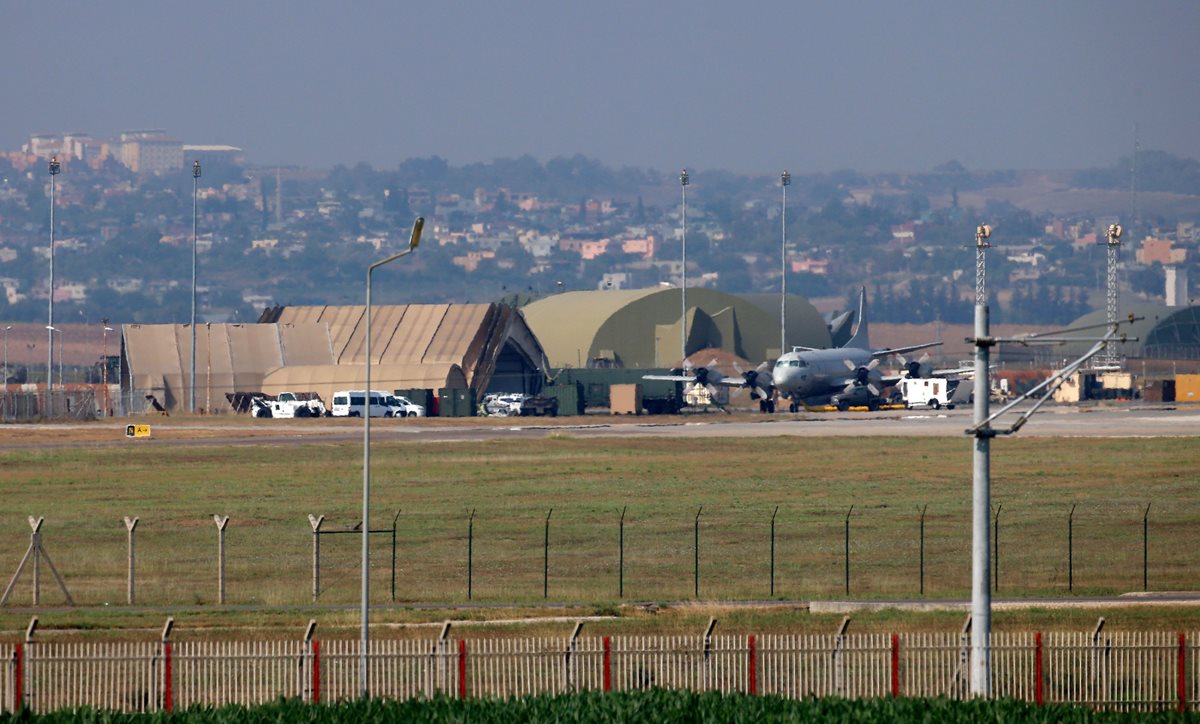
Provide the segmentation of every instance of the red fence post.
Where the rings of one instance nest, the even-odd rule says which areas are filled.
[[[173,709],[172,668],[172,645],[169,641],[164,643],[164,709],[167,713],[171,713]]]
[[[24,671],[23,648],[21,643],[16,643],[14,650],[14,654],[13,661],[15,670],[14,675],[13,709],[14,713],[19,713],[23,705],[23,675]]]
[[[1185,668],[1186,660],[1186,642],[1184,633],[1178,633],[1178,710],[1181,714],[1186,711],[1187,705],[1186,682]]]
[[[612,687],[611,674],[611,646],[610,637],[604,635],[603,640],[603,692],[610,692]]]
[[[1043,643],[1042,634],[1040,631],[1035,633],[1035,699],[1036,705],[1040,706],[1044,705],[1043,677]]]
[[[891,691],[893,698],[898,698],[900,686],[899,683],[899,643],[898,634],[893,633],[891,636]]]
[[[459,672],[459,695],[460,699],[465,699],[467,695],[467,683],[466,679],[467,665],[467,653],[465,640],[459,640],[459,660],[458,664]]]
[[[313,658],[312,677],[312,704],[319,704],[320,700],[320,649],[319,640],[312,640],[312,654]]]
[[[751,634],[748,640],[749,650],[748,673],[748,680],[749,684],[748,688],[749,694],[753,695],[757,694],[756,647],[756,639],[755,635]]]

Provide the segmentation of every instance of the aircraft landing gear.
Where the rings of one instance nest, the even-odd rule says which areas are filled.
[[[765,414],[773,414],[775,411],[775,401],[772,399],[760,399],[760,411]]]
[[[793,400],[789,405],[789,410],[791,413],[795,413],[799,412],[799,404]]]

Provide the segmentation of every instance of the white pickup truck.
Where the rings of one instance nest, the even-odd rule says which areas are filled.
[[[326,416],[326,409],[319,397],[314,396],[310,399],[301,399],[301,395],[291,392],[282,392],[274,399],[256,397],[251,400],[253,417],[264,418],[303,418],[322,417]]]

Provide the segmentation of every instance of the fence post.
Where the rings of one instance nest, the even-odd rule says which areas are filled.
[[[473,507],[469,518],[468,541],[468,559],[467,564],[468,582],[468,600],[472,599],[473,592],[472,588],[473,568],[473,521],[476,511]]]
[[[1186,664],[1186,651],[1185,634],[1181,632],[1178,635],[1177,666],[1178,696],[1178,711],[1182,713],[1186,712],[1187,706],[1187,696],[1185,666]]]
[[[708,691],[709,672],[712,643],[711,636],[717,622],[716,617],[711,617],[703,636],[703,655],[701,673],[701,691]]]
[[[748,692],[751,696],[757,694],[757,663],[756,638],[754,634],[748,636]]]
[[[318,599],[320,592],[320,529],[325,518],[324,515],[316,516],[309,514],[308,519],[313,531],[313,556],[312,597],[315,603]]]
[[[994,591],[999,593],[999,572],[1000,568],[999,549],[999,522],[1002,503],[996,507],[993,528],[993,545],[994,549],[993,556]]]
[[[171,635],[174,622],[174,617],[168,617],[164,625],[161,635],[161,642],[164,663],[163,676],[163,686],[164,698],[163,705],[164,711],[170,714],[173,709],[173,663]]]
[[[612,673],[611,650],[611,641],[609,636],[603,636],[603,692],[610,692],[612,688]]]
[[[134,533],[140,519],[136,516],[132,518],[125,516],[124,521],[127,528],[128,550],[127,583],[127,604],[133,606],[135,601],[135,544]]]
[[[698,599],[699,595],[699,519],[704,506],[700,506],[696,514],[694,522],[694,597]]]
[[[623,506],[619,521],[619,598],[623,598],[623,579],[624,557],[624,522],[627,506]]]
[[[832,658],[834,685],[834,694],[838,696],[845,696],[844,658],[843,654],[846,632],[852,618],[847,615],[843,619],[835,636]]]
[[[1069,592],[1073,592],[1073,514],[1077,504],[1073,504],[1069,514],[1068,525],[1068,588]]]
[[[545,520],[544,535],[544,540],[543,597],[548,599],[548,570],[549,548],[549,530],[550,520],[553,509],[551,508],[548,512]]]
[[[401,510],[398,509],[393,519],[391,534],[391,601],[395,603],[396,597],[395,589],[396,587],[396,562],[397,540],[397,523]]]
[[[23,684],[24,664],[22,643],[18,642],[14,647],[13,659],[12,664],[14,673],[13,678],[13,711],[15,715],[21,711],[23,704]]]
[[[314,639],[312,643],[312,658],[313,662],[312,673],[312,704],[320,704],[320,645],[319,640]]]
[[[312,659],[316,667],[313,640],[317,624],[315,619],[310,619],[307,626],[302,643],[297,683],[298,693],[300,701],[314,702],[313,696],[317,696],[312,689],[308,689],[307,696],[305,686],[306,660]]]
[[[925,504],[921,510],[919,540],[919,593],[923,596],[925,592],[924,582],[925,574],[925,521],[928,504]]]
[[[899,698],[899,641],[898,634],[894,633],[891,636],[891,693],[893,698]]]
[[[1037,706],[1041,706],[1044,704],[1043,675],[1043,644],[1042,633],[1039,631],[1035,633],[1035,701]]]
[[[222,605],[225,603],[225,531],[229,520],[228,516],[221,516],[214,513],[213,518],[218,530],[218,603]]]
[[[583,621],[577,621],[570,637],[564,653],[564,693],[569,693],[575,691],[575,684],[572,663],[572,659],[577,647],[577,641],[584,623]]]
[[[844,526],[844,578],[845,592],[847,596],[850,594],[850,519],[854,506],[852,504],[845,517]]]
[[[770,529],[770,596],[774,598],[775,592],[775,521],[779,506],[776,506],[771,518]]]
[[[1146,507],[1143,518],[1143,591],[1148,591],[1148,515],[1151,505],[1149,503]]]
[[[467,672],[467,654],[466,643],[464,639],[459,639],[459,659],[458,663],[459,675],[459,696],[460,700],[465,700],[467,696],[467,682],[466,678]]]

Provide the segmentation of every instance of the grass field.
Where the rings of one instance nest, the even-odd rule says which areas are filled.
[[[399,510],[397,601],[404,603],[466,603],[468,515],[474,509],[473,601],[530,604],[543,602],[543,534],[550,510],[549,601],[609,607],[618,600],[618,518],[625,506],[625,601],[677,601],[693,599],[694,523],[700,506],[699,598],[706,600],[766,600],[770,595],[770,520],[776,505],[775,599],[844,598],[844,522],[850,506],[850,596],[858,599],[919,596],[919,509],[926,504],[925,596],[967,596],[970,574],[970,451],[962,439],[769,437],[713,440],[578,439],[563,431],[535,441],[374,445],[373,528],[386,528]],[[357,524],[361,507],[361,446],[307,443],[286,445],[28,450],[0,453],[0,573],[6,583],[29,543],[28,515],[43,515],[45,547],[80,605],[100,608],[125,604],[127,538],[122,516],[137,516],[137,603],[155,606],[208,606],[216,602],[217,533],[212,514],[230,515],[227,537],[227,603],[297,606],[311,602],[312,536],[307,514],[325,514],[327,530]],[[1000,594],[1017,596],[1058,595],[1067,592],[1067,514],[1074,503],[1074,593],[1109,594],[1142,589],[1142,511],[1150,509],[1149,585],[1152,590],[1193,590],[1200,557],[1200,470],[1195,439],[1079,439],[998,439],[993,446],[993,500],[1000,506]],[[358,601],[359,536],[343,535],[322,539],[323,605]],[[390,534],[373,537],[373,601],[390,602]],[[47,572],[43,571],[43,604],[62,601]],[[27,572],[8,605],[27,605],[30,598]]]

